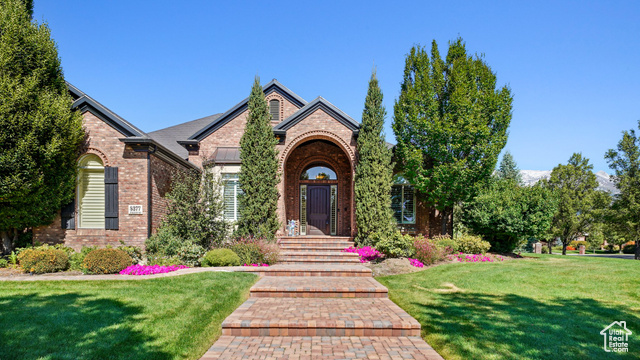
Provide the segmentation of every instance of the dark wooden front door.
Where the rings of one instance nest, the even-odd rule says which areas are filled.
[[[307,234],[312,235],[330,235],[330,185],[309,185],[307,189],[308,194],[307,213],[307,219],[308,227]]]

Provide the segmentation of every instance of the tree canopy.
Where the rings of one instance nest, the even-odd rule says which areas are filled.
[[[270,123],[271,117],[259,78],[256,76],[248,102],[248,115],[245,130],[240,141],[241,170],[239,176],[239,182],[243,192],[239,197],[239,214],[238,227],[236,232],[237,236],[253,236],[273,240],[280,225],[277,213],[277,204],[279,196],[277,188],[280,179],[276,146],[278,141],[275,137]]]
[[[451,233],[449,221],[454,204],[471,199],[477,191],[478,185],[488,179],[494,170],[498,156],[507,142],[507,130],[511,120],[512,96],[508,87],[496,88],[496,75],[480,56],[469,56],[461,38],[450,43],[446,59],[441,58],[436,41],[432,42],[431,55],[421,46],[414,46],[406,58],[401,94],[394,107],[393,127],[397,142],[396,155],[404,171],[404,175],[427,201],[435,206],[442,213],[441,233]]]
[[[620,191],[614,202],[613,207],[616,212],[619,231],[624,234],[629,241],[635,241],[636,245],[635,259],[640,261],[640,140],[633,129],[623,132],[622,138],[619,142],[616,149],[609,149],[605,156],[609,163],[610,168],[615,171],[614,181],[616,186]],[[638,126],[640,130],[640,121],[638,121]]]
[[[552,191],[541,186],[525,187],[521,186],[513,179],[497,179],[491,181],[490,185],[482,189],[474,199],[468,202],[464,203],[462,217],[464,224],[475,233],[491,243],[492,251],[505,252],[513,251],[521,242],[529,238],[543,238],[551,225],[553,217],[558,207],[558,202]]]
[[[371,77],[363,111],[361,127],[357,141],[358,155],[358,163],[356,167],[354,188],[356,209],[355,209],[358,232],[356,241],[361,245],[371,245],[369,241],[373,234],[379,234],[385,237],[391,236],[395,229],[391,207],[391,188],[393,180],[392,152],[386,144],[383,128],[386,111],[382,104],[383,96],[374,71]]]
[[[574,153],[566,165],[560,164],[553,169],[549,181],[542,183],[557,194],[559,202],[559,207],[554,217],[551,232],[552,237],[559,237],[563,244],[563,255],[566,255],[566,246],[578,237],[587,233],[591,225],[595,223],[594,217],[595,211],[606,205],[605,194],[596,190],[598,185],[595,175],[592,171],[593,167],[589,162],[589,158],[585,158],[579,153]]]
[[[56,46],[46,25],[32,22],[28,1],[11,0],[0,0],[0,232],[2,236],[2,251],[11,251],[12,242],[23,229],[51,223],[62,206],[73,200],[77,169],[76,164],[79,147],[83,140],[82,116],[78,113],[71,111],[72,101],[65,82]]]

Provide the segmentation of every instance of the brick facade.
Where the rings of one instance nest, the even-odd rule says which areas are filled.
[[[87,135],[83,155],[89,153],[98,155],[102,160],[103,166],[118,167],[118,208],[119,230],[83,229],[78,227],[77,214],[78,203],[76,200],[76,229],[68,230],[62,228],[60,213],[51,225],[33,228],[34,240],[43,243],[62,243],[77,250],[85,246],[119,246],[121,241],[129,245],[143,247],[151,229],[155,229],[166,212],[166,200],[164,196],[170,185],[172,171],[178,167],[183,168],[146,151],[137,151],[119,140],[125,136],[87,110],[83,113],[84,127]],[[142,205],[143,215],[128,215],[128,205]],[[148,196],[151,188],[151,197]]]
[[[158,149],[155,143],[138,144],[138,139],[154,140],[136,129],[129,131],[121,128],[120,118],[105,120],[105,111],[83,110],[84,125],[87,135],[84,152],[98,155],[105,166],[118,167],[119,230],[77,228],[69,231],[62,228],[60,214],[49,226],[42,226],[34,229],[34,240],[46,243],[64,243],[70,247],[119,245],[121,240],[127,244],[143,247],[146,239],[158,229],[167,210],[166,194],[170,190],[173,174],[191,167],[201,168],[204,161],[211,160],[218,147],[238,147],[245,128],[248,112],[242,103],[233,108],[223,124],[211,133],[198,139],[196,147],[189,147],[188,162],[165,148]],[[319,165],[334,169],[338,180],[320,182],[338,185],[337,191],[336,236],[356,236],[354,190],[353,184],[357,155],[355,132],[359,126],[321,97],[308,104],[282,87],[276,91],[270,91],[264,99],[280,101],[280,122],[271,122],[274,127],[286,119],[290,119],[276,129],[280,142],[277,146],[281,176],[279,187],[278,214],[282,226],[277,235],[285,234],[287,220],[300,220],[300,187],[302,183],[313,184],[318,182],[300,180],[301,173],[309,167]],[[437,211],[418,198],[416,206],[417,219],[415,225],[403,225],[402,231],[415,234],[431,235],[439,233],[440,221]],[[143,215],[128,215],[128,205],[142,205]],[[235,173],[238,164],[227,165]],[[77,88],[72,88],[79,96],[84,96]],[[132,136],[131,131],[142,134]]]

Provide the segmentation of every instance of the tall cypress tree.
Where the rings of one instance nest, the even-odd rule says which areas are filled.
[[[79,146],[83,141],[82,116],[77,112],[71,111],[72,101],[65,83],[56,46],[46,25],[31,21],[32,1],[0,0],[0,235],[2,239],[0,250],[5,253],[11,251],[19,232],[26,228],[48,224],[53,220],[61,207],[73,199],[76,176],[76,162]]]
[[[277,189],[279,180],[277,152],[275,146],[278,142],[274,135],[270,122],[271,118],[260,81],[256,76],[248,102],[248,116],[245,130],[240,142],[241,170],[239,176],[239,180],[243,193],[239,197],[240,216],[236,236],[253,236],[273,240],[280,225],[277,214],[277,203],[279,195]]]
[[[383,131],[383,127],[386,110],[382,104],[383,96],[374,71],[371,77],[362,117],[362,123],[357,142],[359,158],[355,176],[355,191],[356,219],[358,230],[356,241],[361,245],[370,245],[370,239],[372,234],[379,234],[386,237],[391,235],[394,230],[393,215],[391,208],[392,164],[392,151],[387,147]]]

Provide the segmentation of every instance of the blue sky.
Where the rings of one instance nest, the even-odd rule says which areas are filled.
[[[144,131],[150,131],[224,111],[248,95],[254,76],[259,74],[263,84],[275,78],[308,101],[322,96],[356,119],[360,120],[369,77],[375,64],[388,111],[386,131],[388,141],[396,143],[391,128],[393,104],[399,93],[406,53],[416,44],[428,46],[434,38],[444,54],[447,42],[461,36],[470,52],[484,53],[486,61],[498,75],[498,83],[510,86],[514,95],[514,108],[507,150],[511,151],[521,169],[545,170],[566,162],[573,152],[581,152],[592,161],[595,170],[608,170],[604,155],[605,151],[616,146],[622,131],[637,127],[640,112],[640,1],[451,1],[429,2],[325,1],[321,2],[239,1],[89,1],[35,0],[34,20],[47,22],[58,45],[66,79]]]

